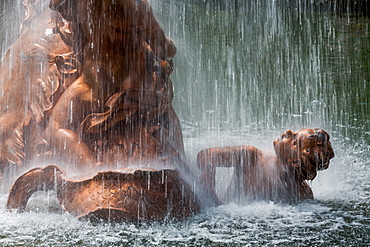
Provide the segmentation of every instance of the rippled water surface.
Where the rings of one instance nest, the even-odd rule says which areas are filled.
[[[39,194],[31,200],[25,213],[21,214],[6,212],[4,206],[7,194],[0,194],[0,246],[370,246],[370,127],[370,19],[364,16],[332,12],[315,0],[306,5],[299,1],[260,1],[192,0],[164,1],[150,0],[154,10],[166,32],[176,43],[178,51],[174,61],[176,70],[172,76],[175,90],[174,105],[182,124],[188,161],[194,168],[196,154],[204,148],[226,145],[250,144],[264,150],[271,151],[273,138],[288,129],[296,131],[302,128],[323,128],[329,133],[336,156],[332,161],[328,170],[321,172],[311,185],[316,199],[295,205],[275,204],[271,202],[258,202],[242,205],[233,204],[204,209],[202,213],[188,219],[176,222],[128,224],[101,223],[96,225],[78,220],[59,209],[53,194]],[[10,30],[16,28],[14,15],[22,12],[5,1],[3,6],[1,37],[3,51],[15,36]]]
[[[259,202],[243,205],[232,204],[204,209],[200,214],[181,221],[173,221],[161,223],[142,223],[137,224],[125,223],[117,224],[107,223],[92,224],[86,221],[81,221],[59,210],[53,194],[39,194],[30,201],[27,212],[21,214],[6,212],[4,208],[6,195],[1,195],[0,222],[0,246],[367,246],[370,242],[370,213],[369,209],[370,189],[368,160],[359,158],[362,149],[350,150],[344,150],[337,141],[333,139],[333,145],[337,147],[337,154],[328,170],[319,173],[317,178],[312,184],[316,199],[295,205],[275,204],[271,202]],[[223,141],[226,145],[237,144],[243,140],[243,136],[235,136],[228,134],[222,134],[216,137],[208,133],[200,138],[207,141],[198,141],[191,138],[187,139],[187,144],[195,142],[194,150]],[[262,148],[269,149],[268,141],[258,141],[253,144]]]
[[[40,212],[30,212],[22,214],[3,213],[0,222],[2,228],[0,236],[0,246],[7,246],[161,246],[366,246],[369,242],[369,217],[366,202],[356,201],[348,201],[337,199],[335,200],[321,200],[304,203],[295,206],[281,205],[265,202],[242,206],[232,205],[223,206],[208,209],[199,215],[190,218],[184,221],[135,225],[131,224],[106,224],[92,225],[87,222],[82,222],[67,214],[60,214]]]

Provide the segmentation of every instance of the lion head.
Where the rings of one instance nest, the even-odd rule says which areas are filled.
[[[273,143],[276,154],[280,160],[296,168],[300,171],[300,176],[305,180],[313,180],[316,176],[318,171],[328,169],[330,161],[335,155],[330,142],[328,133],[321,129],[302,129],[297,132],[293,132],[289,130],[284,133],[279,137],[275,139]]]

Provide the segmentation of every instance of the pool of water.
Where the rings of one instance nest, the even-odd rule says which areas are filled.
[[[88,223],[79,221],[72,217],[64,214],[28,213],[17,215],[6,214],[0,221],[2,225],[7,225],[2,230],[0,237],[0,246],[367,246],[369,239],[369,219],[363,215],[365,209],[359,207],[353,208],[345,203],[338,201],[334,202],[316,201],[295,206],[277,205],[270,203],[259,203],[243,206],[229,205],[209,209],[199,215],[180,222],[155,223],[138,225],[128,224],[110,224],[92,225]]]

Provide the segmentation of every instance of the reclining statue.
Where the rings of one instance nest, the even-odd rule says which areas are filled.
[[[326,170],[329,166],[330,160],[335,156],[329,140],[329,135],[324,130],[318,129],[302,129],[297,132],[287,131],[274,140],[275,155],[264,152],[250,145],[219,147],[206,149],[199,152],[197,159],[198,165],[202,172],[200,180],[207,193],[213,200],[217,204],[239,201],[268,200],[278,202],[296,202],[302,199],[313,199],[313,192],[305,180],[312,180],[316,177],[317,171]],[[225,178],[225,174],[231,169],[232,174],[229,179]],[[217,179],[221,180],[222,184],[218,185]],[[218,177],[218,173],[223,173],[219,176]]]

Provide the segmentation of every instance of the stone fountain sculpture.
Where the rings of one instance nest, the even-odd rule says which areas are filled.
[[[36,191],[43,188],[56,190],[58,199],[65,210],[78,217],[94,217],[118,221],[127,220],[162,220],[166,218],[183,218],[199,211],[199,202],[189,186],[180,176],[177,167],[186,170],[182,133],[178,118],[171,104],[173,97],[173,89],[170,77],[173,67],[172,58],[176,52],[175,44],[166,37],[146,0],[93,1],[89,0],[51,0],[47,9],[37,12],[37,7],[43,0],[25,0],[26,16],[17,40],[4,55],[0,69],[3,91],[0,103],[0,169],[2,174],[8,174],[10,170],[22,171],[30,169],[36,164],[54,164],[41,168],[34,168],[17,179],[11,190],[6,208],[24,209],[30,196]],[[73,174],[73,178],[66,178]]]
[[[318,129],[302,129],[297,132],[287,131],[273,141],[275,154],[265,152],[253,146],[247,145],[217,147],[205,149],[198,153],[197,162],[201,172],[200,181],[204,186],[205,192],[218,204],[223,204],[238,201],[247,201],[264,200],[287,203],[295,203],[304,199],[313,199],[313,193],[307,182],[315,179],[317,172],[328,169],[331,160],[335,155],[331,145],[329,134],[325,130]],[[217,177],[220,170],[222,170],[222,184],[218,185]],[[230,171],[234,175],[228,180],[224,175]]]
[[[30,197],[38,190],[55,190],[59,202],[66,211],[79,218],[102,219],[114,221],[161,220],[187,217],[200,211],[200,201],[178,170],[191,173],[185,161],[182,132],[179,120],[172,106],[173,92],[170,76],[173,68],[172,59],[176,52],[175,44],[166,37],[146,0],[52,0],[48,3],[51,8],[39,9],[35,7],[50,0],[25,0],[26,14],[18,39],[4,55],[0,69],[0,77],[3,93],[0,102],[0,172],[4,179],[13,173],[24,174],[18,177],[11,188],[6,206],[10,209],[24,210]],[[199,181],[200,190],[216,204],[227,203],[238,197],[286,202],[313,198],[313,193],[306,181],[314,179],[317,171],[327,169],[330,161],[334,156],[328,133],[320,129],[304,129],[297,132],[288,131],[274,141],[276,154],[271,155],[249,145],[205,149],[199,152],[197,161],[200,172]],[[218,170],[233,170],[233,187],[226,183],[224,173],[221,186],[217,185]],[[223,187],[227,193],[221,194],[218,187]]]

